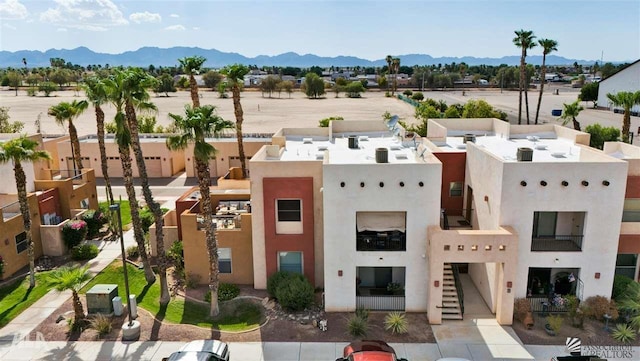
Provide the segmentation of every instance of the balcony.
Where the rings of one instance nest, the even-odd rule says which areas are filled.
[[[532,237],[531,251],[578,251],[576,252],[582,251],[582,247],[583,235],[554,235],[552,236],[544,236]]]
[[[374,232],[367,231],[363,232],[357,232],[356,243],[357,251],[406,251],[406,235],[398,231],[384,232]]]

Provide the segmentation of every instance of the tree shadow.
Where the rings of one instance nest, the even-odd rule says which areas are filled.
[[[137,295],[136,300],[137,303],[140,304],[144,298],[149,289],[153,284],[146,284],[140,293],[140,294]]]
[[[29,298],[29,296],[33,290],[34,287],[29,287],[26,292],[22,299],[1,313],[0,314],[0,327],[1,327],[5,325],[10,321],[4,319],[13,311],[13,310],[24,302]],[[22,283],[22,281],[17,281],[19,282],[16,282],[10,286],[10,293],[16,290]]]
[[[149,340],[154,341],[158,340],[159,333],[162,326],[162,323],[166,315],[167,305],[160,305],[160,309],[159,310],[156,314],[153,321],[153,325],[151,331]]]

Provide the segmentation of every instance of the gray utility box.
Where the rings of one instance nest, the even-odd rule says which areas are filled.
[[[114,312],[112,301],[114,297],[118,296],[118,286],[115,284],[97,284],[90,289],[86,294],[87,309],[88,314],[95,314],[97,313],[109,315]]]

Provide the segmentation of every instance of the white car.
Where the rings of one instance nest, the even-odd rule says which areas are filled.
[[[163,361],[228,361],[230,356],[229,348],[226,343],[216,340],[196,340],[188,343],[182,347],[179,351],[175,352],[168,357],[163,359]]]

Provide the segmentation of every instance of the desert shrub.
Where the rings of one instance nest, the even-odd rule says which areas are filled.
[[[424,98],[424,96],[422,92],[415,92],[411,97],[412,99],[418,101],[422,101]]]
[[[561,328],[564,321],[563,317],[559,315],[551,315],[546,318],[546,320],[552,330],[557,334],[558,334]]]
[[[240,291],[239,287],[237,285],[233,284],[225,283],[221,283],[219,286],[218,291],[218,295],[219,301],[225,301],[233,299],[239,295]]]
[[[66,246],[70,249],[76,246],[85,240],[88,231],[86,222],[82,220],[73,220],[66,223],[62,228],[62,237],[64,242]]]
[[[105,123],[105,132],[109,134],[115,134],[117,131],[117,126],[115,122],[109,122]]]
[[[517,298],[514,302],[514,315],[517,320],[523,322],[528,312],[531,312],[531,303],[525,298]]]
[[[184,262],[183,245],[182,241],[175,241],[171,246],[168,251],[166,251],[167,256],[172,262],[178,272],[184,270]]]
[[[267,283],[267,291],[270,296],[277,299],[276,291],[280,284],[291,279],[296,278],[304,279],[304,276],[300,274],[284,271],[278,271],[268,278]]]
[[[367,321],[361,318],[354,315],[348,320],[347,325],[348,330],[349,334],[354,337],[358,337],[366,335],[368,328]]]
[[[92,244],[83,244],[75,246],[71,250],[71,256],[73,260],[87,260],[95,258],[99,254],[99,250],[97,246]]]
[[[356,307],[355,315],[360,318],[364,320],[368,320],[369,314],[370,311],[368,309],[360,307],[358,307],[357,309]]]
[[[149,230],[150,226],[154,224],[155,221],[154,216],[152,212],[148,207],[144,207],[140,212],[140,217],[142,228],[145,234],[149,232]]]
[[[132,259],[137,259],[140,255],[137,245],[133,245],[126,248],[126,254],[127,258]]]
[[[97,314],[93,319],[91,319],[89,323],[91,328],[95,329],[98,333],[100,337],[110,333],[112,329],[111,319],[107,316],[101,314]]]
[[[633,283],[633,279],[623,275],[615,275],[614,280],[612,292],[612,299],[617,300],[624,294],[628,286],[632,281]]]
[[[333,116],[319,120],[319,127],[328,127],[331,121],[343,121],[344,119],[343,117],[339,116]]]
[[[100,210],[88,210],[83,214],[82,218],[87,224],[87,238],[90,239],[94,238],[99,232],[102,227],[108,220]]]
[[[603,296],[593,296],[588,298],[584,301],[585,309],[585,316],[593,318],[597,320],[602,320],[605,314],[609,314],[613,320],[618,318],[618,312],[614,301],[610,300]]]
[[[314,289],[310,282],[305,277],[295,277],[282,282],[276,289],[276,298],[282,307],[288,309],[295,311],[303,310],[313,304],[314,300]]]
[[[613,339],[619,342],[625,343],[629,343],[636,339],[636,333],[634,329],[630,326],[626,324],[617,324],[611,335]]]
[[[413,92],[410,90],[405,90],[403,93],[405,96],[410,97],[412,96]]]
[[[444,113],[444,118],[460,118],[461,116],[459,112],[457,107],[451,106],[452,107],[448,107],[447,109]]]
[[[386,330],[391,331],[392,334],[404,334],[408,332],[408,322],[403,313],[397,312],[391,312],[385,316],[384,324]]]

